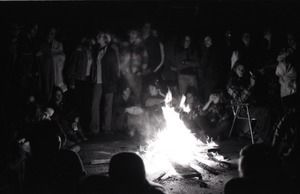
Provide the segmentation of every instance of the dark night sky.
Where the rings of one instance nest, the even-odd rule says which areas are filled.
[[[0,2],[0,11],[1,19],[7,24],[16,21],[21,23],[38,22],[43,25],[50,25],[54,24],[60,27],[61,31],[70,36],[74,36],[87,31],[92,32],[99,28],[107,28],[122,34],[126,34],[126,30],[132,26],[139,25],[146,20],[151,21],[159,31],[167,34],[187,30],[197,33],[204,31],[223,31],[228,28],[238,31],[249,30],[257,30],[261,32],[265,27],[271,27],[283,31],[288,30],[297,26],[300,20],[300,13],[295,1],[290,0],[286,1],[280,0],[258,1],[244,0],[240,1],[226,0],[202,0],[200,1],[52,1]]]
[[[125,22],[139,22],[145,18],[158,21],[161,23],[168,21],[168,25],[176,25],[189,23],[191,17],[197,18],[202,23],[209,23],[218,25],[226,23],[233,25],[241,25],[249,23],[253,25],[253,23],[262,24],[270,22],[272,25],[281,24],[288,21],[290,19],[296,21],[299,17],[297,6],[294,1],[231,1],[227,0],[219,1],[205,1],[200,1],[111,1],[67,1],[11,2],[0,2],[1,8],[1,13],[7,20],[17,19],[26,21],[34,19],[42,21],[46,20],[63,24],[70,24],[83,22],[96,21],[102,22],[117,23],[121,24]],[[198,7],[198,12],[194,9]]]

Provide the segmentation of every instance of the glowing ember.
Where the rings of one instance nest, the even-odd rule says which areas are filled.
[[[171,96],[171,92],[169,91],[165,98],[166,106],[162,108],[163,112],[166,122],[166,126],[163,130],[159,130],[155,137],[149,141],[147,146],[140,148],[142,158],[143,158],[148,176],[151,180],[158,177],[154,177],[160,174],[165,174],[165,178],[166,177],[177,174],[172,164],[175,163],[185,166],[189,166],[197,170],[198,163],[200,162],[207,165],[211,165],[212,162],[207,154],[207,150],[214,148],[218,145],[211,141],[203,142],[197,139],[193,133],[187,128],[185,126],[178,113],[172,107],[168,106],[168,102],[170,102],[172,98]],[[184,97],[183,97],[180,104],[181,107],[184,108]],[[189,110],[187,109],[183,109],[184,111]]]

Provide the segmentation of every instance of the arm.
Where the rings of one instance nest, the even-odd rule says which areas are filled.
[[[199,67],[199,60],[200,62],[199,57],[197,52],[196,50],[191,53],[192,55],[190,56],[192,56],[190,60],[186,61],[186,65],[188,65],[185,67]]]
[[[214,97],[212,96],[215,96],[211,94],[209,97],[209,99],[202,109],[204,111],[206,111],[209,107],[212,102]]]
[[[236,86],[232,83],[232,79],[230,79],[228,84],[227,87],[227,91],[230,96],[237,102],[239,103],[243,103],[248,99],[252,92],[254,84],[250,84],[248,87],[244,88]]]
[[[112,79],[113,81],[117,81],[119,77],[119,65],[117,52],[113,49],[112,50],[112,56],[111,61],[112,59],[111,63],[112,67]]]
[[[147,74],[148,69],[149,71],[148,66],[148,53],[146,49],[145,48],[142,56],[142,72],[146,72]]]
[[[160,98],[147,98],[145,104],[146,107],[149,107],[161,104],[165,102],[164,99]]]
[[[76,51],[71,55],[70,59],[70,63],[69,66],[67,70],[67,78],[69,87],[75,89],[75,81],[76,67],[76,63],[78,60],[78,52]]]
[[[161,42],[159,42],[160,48],[161,59],[160,64],[152,71],[155,73],[161,68],[164,62],[165,57],[164,46]]]
[[[182,64],[179,66],[179,70],[180,70],[191,67],[198,68],[199,66],[199,59],[198,55],[196,51],[191,52],[192,51],[189,51],[190,53],[190,59],[187,60],[185,57],[185,54],[184,57],[180,62]]]

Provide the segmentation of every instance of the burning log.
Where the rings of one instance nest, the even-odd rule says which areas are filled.
[[[207,154],[209,157],[209,159],[217,163],[218,163],[219,166],[225,169],[230,169],[231,168],[231,164],[227,162],[220,160],[217,159],[213,154],[209,153]]]
[[[214,175],[219,175],[221,172],[218,170],[206,164],[199,161],[198,160],[197,165],[198,165],[205,170],[209,172]]]
[[[200,188],[208,188],[208,184],[203,181],[200,181],[199,184]]]
[[[187,179],[192,178],[199,178],[197,179],[202,180],[202,176],[201,173],[200,173],[196,170],[190,166],[184,165],[186,166],[181,165],[177,163],[172,163],[173,166],[176,172],[182,176],[182,177]]]
[[[153,180],[153,182],[159,182],[163,180],[164,180],[164,176],[168,173],[164,171],[163,172],[161,171],[156,173],[152,175],[151,174],[150,180]]]
[[[92,165],[103,164],[109,164],[110,159],[93,159],[95,160],[91,160],[90,164]]]

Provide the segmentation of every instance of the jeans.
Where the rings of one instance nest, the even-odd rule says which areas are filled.
[[[102,95],[102,84],[93,84],[92,89],[92,94],[91,111],[90,129],[90,131],[95,134],[96,134],[100,132],[100,103]]]

